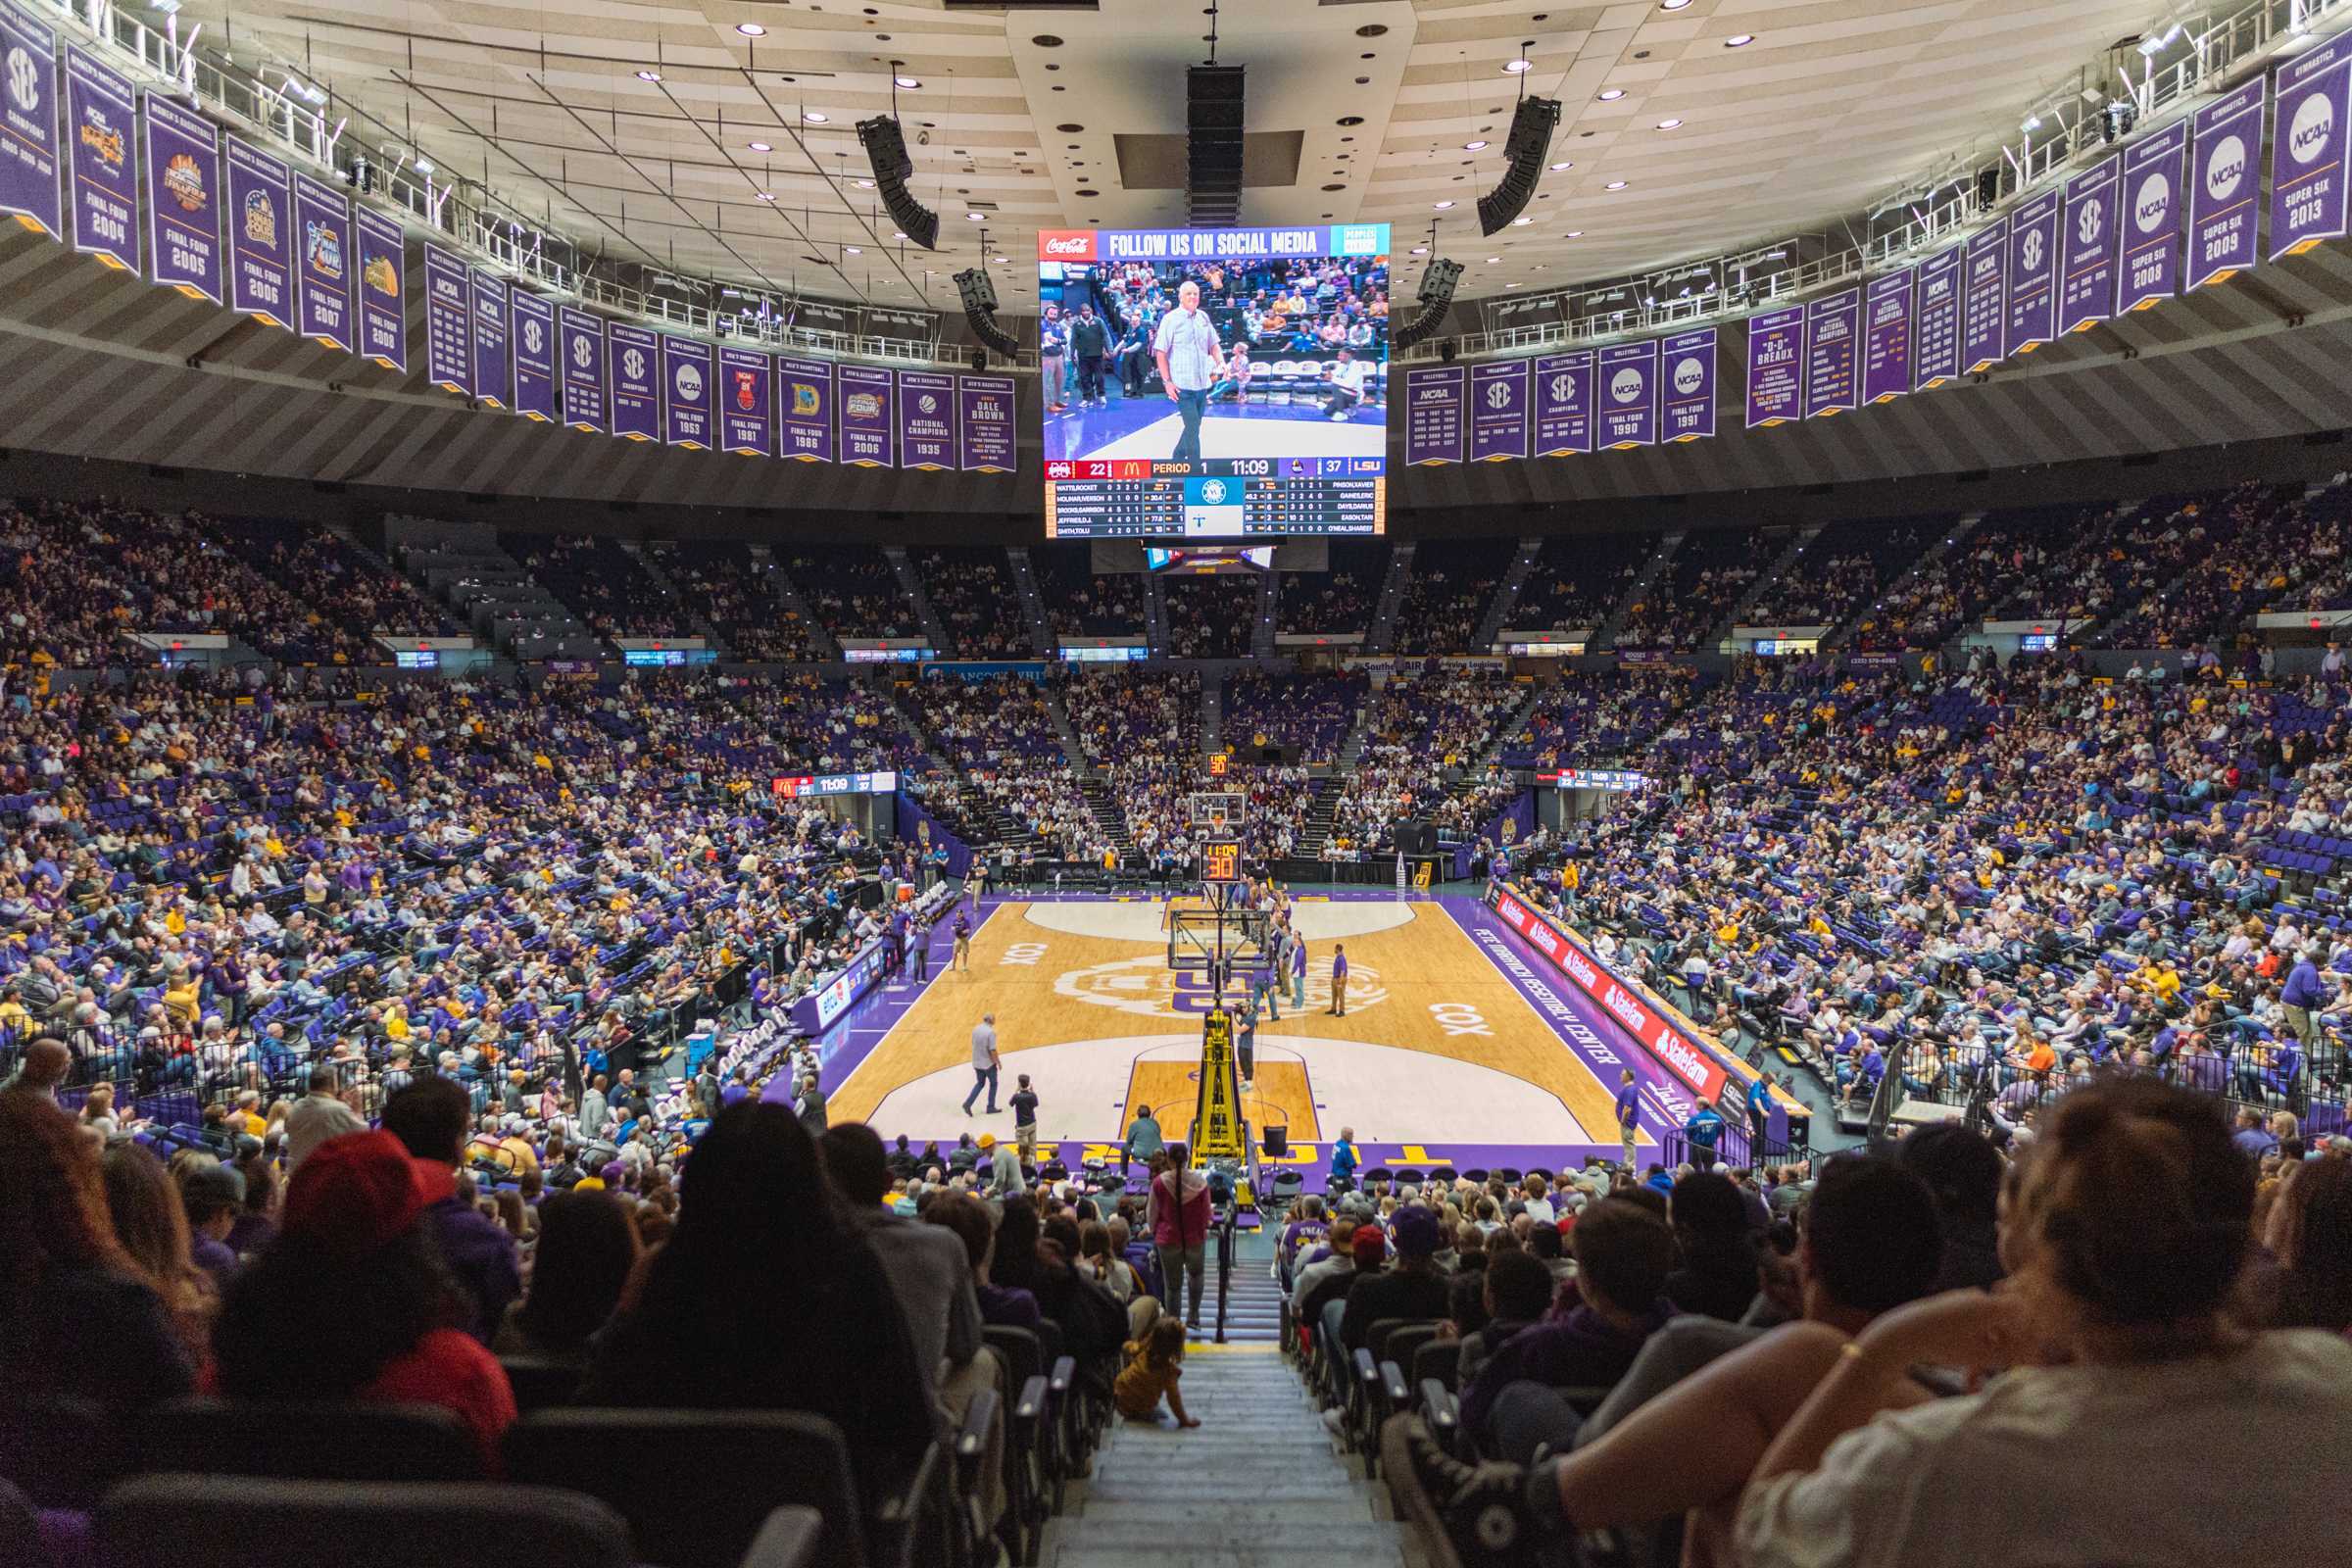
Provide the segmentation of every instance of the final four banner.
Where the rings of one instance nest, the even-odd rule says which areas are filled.
[[[425,378],[448,392],[469,397],[472,390],[472,363],[469,324],[471,307],[468,297],[468,268],[459,255],[428,243],[422,247],[424,279]]]
[[[1017,467],[1016,422],[1017,397],[1016,383],[1010,376],[967,375],[957,377],[956,390],[963,469],[990,473],[1014,471]]]
[[[2122,154],[2110,156],[2067,181],[2061,234],[2061,275],[2057,325],[2060,335],[2085,329],[2115,313]]]
[[[297,171],[294,176],[294,195],[298,331],[321,343],[351,353],[357,347],[353,331],[352,271],[353,242],[349,202],[341,191]]]
[[[274,326],[290,327],[294,322],[292,235],[293,204],[291,171],[286,163],[231,137],[225,143],[226,185],[229,231],[228,305]]]
[[[1663,442],[1680,443],[1714,437],[1716,418],[1716,376],[1718,329],[1711,326],[1670,336],[1660,341],[1660,437]]]
[[[1468,457],[1473,462],[1522,460],[1529,456],[1531,400],[1530,393],[1530,360],[1480,363],[1472,368],[1470,376]]]
[[[1801,418],[1804,411],[1805,306],[1796,305],[1749,317],[1748,325],[1745,422],[1748,428],[1768,427]]]
[[[834,419],[835,365],[828,361],[778,354],[775,360],[777,456],[804,461],[834,462],[837,450]]]
[[[1407,368],[1405,374],[1405,404],[1404,460],[1407,465],[1452,464],[1464,461],[1466,442],[1467,370],[1463,366]]]
[[[1927,391],[1960,375],[1961,334],[1961,282],[1964,251],[1955,246],[1921,263],[1916,270],[1916,300],[1914,310],[1914,390]]]
[[[2347,233],[2346,124],[2352,114],[2352,37],[2341,34],[2284,63],[2278,72],[2278,113],[2273,142],[2269,255],[2274,258],[2303,253],[2321,240]]]
[[[2047,190],[2020,204],[2010,215],[2006,266],[2007,308],[2005,317],[2004,355],[2009,358],[2027,353],[2056,336],[2057,228],[2061,191]]]
[[[892,370],[883,368],[843,364],[835,366],[839,417],[840,461],[855,466],[896,467]]]
[[[1533,453],[1539,458],[1592,453],[1592,447],[1593,355],[1591,349],[1537,357],[1533,363]]]
[[[2197,112],[2194,119],[2193,181],[2189,189],[2187,288],[2217,283],[2257,263],[2259,160],[2268,78],[2258,77]]]
[[[2178,292],[2182,213],[2189,123],[2184,119],[2125,149],[2122,181],[2128,217],[2121,250],[2118,315],[2145,309]]]
[[[1653,339],[1603,347],[1596,355],[1596,383],[1600,391],[1595,445],[1604,450],[1621,450],[1655,444],[1657,437],[1658,367],[1658,341]]]
[[[359,353],[383,367],[405,372],[408,368],[407,330],[404,303],[404,237],[398,222],[365,209],[355,209],[353,226],[357,238]]]
[[[701,341],[663,334],[661,339],[664,408],[664,438],[667,444],[694,450],[708,450],[713,445],[711,398],[713,379],[713,353],[711,345]]]
[[[468,300],[471,324],[473,385],[476,398],[493,408],[506,409],[514,406],[510,285],[503,279],[477,269],[468,269]]]
[[[5,57],[8,79],[4,102],[0,102],[0,212],[50,237],[60,237],[63,227],[58,175],[58,81],[55,33],[46,24],[12,4],[0,4],[0,55]]]
[[[568,427],[601,434],[606,430],[606,346],[602,319],[590,312],[567,305],[558,306],[558,358],[561,417]]]
[[[930,471],[955,470],[960,466],[954,376],[946,373],[916,370],[898,371],[897,404],[900,466]]]
[[[146,182],[150,280],[193,297],[222,304],[223,292],[220,224],[220,167],[218,130],[210,121],[153,90],[144,94]]]
[[[1861,401],[1873,405],[1884,404],[1910,391],[1913,377],[1912,357],[1915,273],[1911,268],[1871,280],[1864,289]]]
[[[612,433],[626,439],[653,442],[661,440],[660,368],[658,334],[647,328],[618,321],[607,322]]]
[[[69,175],[72,243],[76,251],[95,255],[110,266],[136,273],[140,265],[136,165],[135,100],[132,83],[84,50],[70,44],[65,53],[67,107],[66,138]]]
[[[555,304],[517,285],[510,293],[513,352],[514,411],[537,422],[558,422],[561,414],[557,353],[558,338]]]
[[[720,434],[721,449],[734,454],[762,457],[773,456],[774,444],[769,419],[771,382],[774,372],[771,357],[763,351],[722,346],[718,352]]]
[[[1807,303],[1804,411],[1808,418],[1829,416],[1857,408],[1859,364],[1857,348],[1861,309],[1860,287],[1850,287]]]
[[[2004,268],[2008,224],[2005,218],[1993,221],[1967,240],[1963,268],[1961,366],[1964,371],[1973,374],[1998,363],[2003,356],[2005,300]]]

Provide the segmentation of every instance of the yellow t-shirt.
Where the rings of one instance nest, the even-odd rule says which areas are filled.
[[[1129,1340],[1123,1347],[1128,1359],[1114,1381],[1114,1402],[1123,1415],[1134,1418],[1148,1417],[1155,1412],[1163,1398],[1177,1388],[1182,1374],[1181,1362],[1171,1362],[1159,1367],[1152,1366],[1146,1356],[1144,1343]]]

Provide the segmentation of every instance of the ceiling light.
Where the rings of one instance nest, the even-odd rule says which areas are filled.
[[[869,178],[860,178],[855,182],[859,189],[875,189],[875,181]]]
[[[828,122],[829,115],[819,111],[804,111],[802,118],[806,122],[819,124]]]
[[[1615,101],[1625,96],[1625,89],[1611,87],[1603,90],[1597,95],[1599,100],[1605,102]]]
[[[415,169],[419,173],[428,175],[434,172],[434,166],[428,159],[420,155],[415,161]]]
[[[1687,8],[1692,0],[1661,0],[1661,9],[1672,12]]]
[[[1503,64],[1500,70],[1506,74],[1523,74],[1532,70],[1532,61],[1525,58],[1517,58]]]
[[[1521,285],[1515,281],[1506,281],[1505,285],[1506,289],[1515,288]]]
[[[984,221],[985,218],[982,213],[975,211],[968,211],[966,215],[967,220],[974,221]]]
[[[894,84],[900,88],[909,90],[919,89],[922,85],[920,79],[904,75],[894,76]]]
[[[1725,41],[1725,48],[1739,48],[1754,41],[1754,34],[1741,33],[1730,36]]]
[[[1582,237],[1584,231],[1580,230],[1566,231],[1563,237],[1570,239]]]
[[[1536,220],[1530,216],[1522,216],[1512,220],[1512,226],[1525,226],[1530,225]]]
[[[1548,167],[1553,172],[1562,172],[1572,169],[1574,165],[1572,161],[1564,160],[1552,163]]]
[[[1003,265],[1006,264],[1008,259],[1004,256],[1000,255],[992,258],[993,263],[999,265]]]
[[[757,198],[759,201],[771,203],[776,199],[772,192],[761,191],[757,193]]]
[[[1432,206],[1437,210],[1450,210],[1455,204],[1453,200],[1448,199],[1436,202]]]
[[[1670,130],[1682,126],[1683,121],[1678,118],[1669,118],[1658,122],[1656,128],[1660,130]]]
[[[761,141],[751,141],[748,145],[749,150],[758,153],[768,153],[772,151],[771,144]]]
[[[1473,152],[1485,149],[1489,144],[1485,139],[1475,139],[1464,144],[1464,149]]]
[[[1604,189],[1613,192],[1625,189],[1628,181],[1620,180],[1606,182]]]
[[[1486,259],[1487,265],[1498,265],[1502,258],[1496,257],[1490,257]]]
[[[894,231],[892,236],[894,240],[906,241],[908,237],[905,231]]]
[[[635,74],[640,79],[652,83],[658,83],[663,79],[661,74],[652,70],[640,70]]]
[[[2030,114],[2021,123],[2021,131],[2030,133],[2040,128],[2042,122],[2037,114]]]
[[[856,246],[845,246],[846,254],[854,256],[862,255],[862,248]]]
[[[1424,246],[1416,246],[1411,249],[1410,254],[1417,256],[1426,255],[1428,251],[1428,247]]]
[[[736,30],[743,35],[756,38],[765,35],[767,29],[760,24],[750,22],[736,24]]]

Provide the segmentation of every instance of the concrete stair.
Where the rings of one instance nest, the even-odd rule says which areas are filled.
[[[910,603],[917,620],[930,646],[939,658],[954,657],[957,651],[950,639],[932,605],[924,585],[907,550],[898,546],[884,546],[884,555],[892,566],[899,584]]]
[[[1525,583],[1541,557],[1544,541],[1539,537],[1524,537],[1519,542],[1519,548],[1487,610],[1475,634],[1469,653],[1483,656],[1492,650],[1505,628]]]
[[[1616,636],[1634,606],[1642,602],[1649,587],[1659,579],[1686,536],[1685,531],[1677,531],[1664,536],[1656,551],[1644,564],[1635,582],[1625,591],[1595,633],[1588,651],[1596,652],[1613,648]]]
[[[1022,602],[1024,618],[1029,628],[1033,651],[1041,658],[1051,660],[1055,657],[1057,646],[1037,581],[1032,562],[1026,549],[1019,547],[1009,547],[1007,553],[1011,573]]]

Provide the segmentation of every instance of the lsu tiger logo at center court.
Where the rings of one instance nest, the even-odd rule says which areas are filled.
[[[1183,1020],[1199,1018],[1209,1011],[1215,999],[1204,974],[1167,969],[1164,956],[1157,955],[1109,961],[1059,974],[1054,981],[1055,992],[1063,997],[1147,1017]],[[1388,999],[1377,970],[1355,963],[1349,975],[1348,1004],[1350,1010],[1376,1005]],[[1317,1011],[1331,1005],[1331,988],[1327,969],[1319,964],[1310,970],[1306,982],[1307,1011]],[[1236,1011],[1247,1002],[1248,986],[1238,983],[1227,986],[1224,1001]],[[1290,1013],[1288,989],[1283,992],[1285,1015]],[[1261,1028],[1273,1028],[1272,1019],[1261,1017]]]

